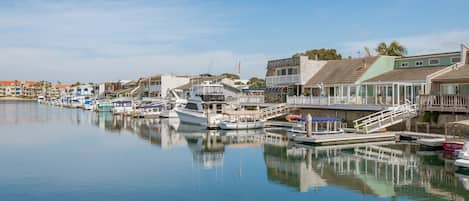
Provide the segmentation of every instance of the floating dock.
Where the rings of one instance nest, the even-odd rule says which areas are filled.
[[[350,144],[370,142],[396,141],[397,137],[395,133],[382,133],[366,134],[346,133],[342,134],[320,135],[314,135],[310,137],[304,136],[295,136],[292,140],[296,142],[303,143],[322,145],[329,145],[346,144]]]

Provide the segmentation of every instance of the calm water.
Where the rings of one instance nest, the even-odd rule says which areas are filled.
[[[232,132],[205,131],[170,120],[137,120],[73,109],[65,109],[31,103],[0,103],[0,200],[184,200],[378,200],[469,200],[469,179],[454,173],[451,160],[439,152],[424,150],[418,146],[407,144],[379,145],[364,145],[353,147],[309,147],[289,144],[277,138],[276,134],[266,134],[262,131]]]

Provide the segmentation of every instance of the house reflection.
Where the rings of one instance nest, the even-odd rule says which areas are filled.
[[[336,186],[379,197],[387,197],[406,196],[417,200],[428,199],[428,194],[432,195],[431,199],[452,200],[469,200],[466,186],[469,181],[468,177],[462,175],[455,177],[452,167],[444,164],[453,163],[438,158],[438,153],[433,157],[417,155],[414,153],[419,153],[418,146],[407,144],[394,144],[386,145],[376,144],[346,145],[312,147],[301,145],[295,145],[287,147],[280,147],[269,145],[264,145],[264,157],[267,168],[267,176],[270,181],[292,187],[301,192],[306,192],[312,189],[317,190],[326,185]]]

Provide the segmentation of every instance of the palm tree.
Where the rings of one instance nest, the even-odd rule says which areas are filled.
[[[379,43],[376,49],[375,48],[376,52],[380,55],[397,56],[402,56],[406,54],[407,53],[407,49],[398,42],[397,41],[393,41],[388,45],[384,42]]]

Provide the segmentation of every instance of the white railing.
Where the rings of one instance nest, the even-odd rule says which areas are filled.
[[[287,98],[287,102],[288,104],[297,105],[330,105],[351,104],[366,104],[367,101],[363,98],[355,96],[348,96],[350,97],[344,96],[288,96]]]
[[[377,97],[371,96],[373,97],[349,96],[287,96],[287,103],[291,105],[378,105],[393,106],[401,104],[405,104],[403,100],[399,100],[393,101],[393,97]],[[418,97],[415,98],[418,100]]]
[[[273,76],[267,76],[266,79],[266,86],[273,86],[281,84],[298,84],[301,82],[300,75],[301,74],[297,74],[293,75],[289,75]]]
[[[260,114],[262,115],[262,119],[264,119],[265,120],[274,118],[279,117],[288,113],[289,111],[287,104],[283,103],[281,104],[279,104],[268,107],[260,110]]]
[[[358,132],[362,132],[367,133],[376,131],[387,127],[401,122],[407,119],[417,116],[417,104],[406,104],[395,107],[392,107],[373,114],[354,120],[354,127]]]
[[[260,104],[264,103],[264,96],[260,96],[260,95],[258,96],[241,96],[238,98],[238,102],[241,104]]]
[[[451,112],[469,112],[469,95],[422,95],[420,98],[420,110],[425,111],[430,111]]]

